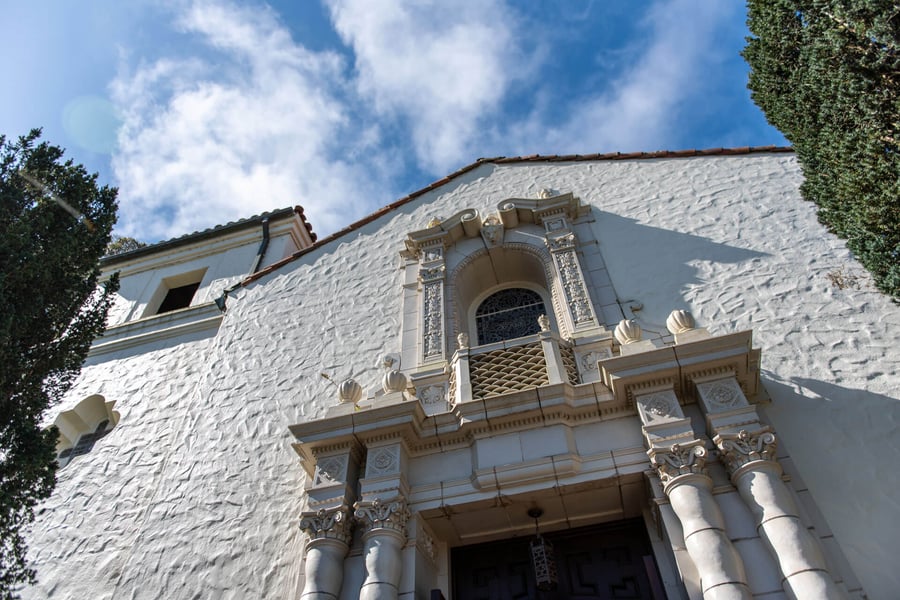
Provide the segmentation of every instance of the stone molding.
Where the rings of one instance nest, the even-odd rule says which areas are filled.
[[[311,540],[322,539],[333,539],[349,545],[352,535],[352,522],[348,505],[344,505],[329,509],[322,508],[317,511],[301,513],[300,528],[309,535]]]
[[[354,505],[355,509],[355,516],[357,521],[363,529],[364,534],[381,529],[393,531],[406,537],[406,524],[411,515],[406,501],[402,496],[392,501],[384,502],[379,497],[369,502],[358,502]]]
[[[722,433],[715,436],[713,440],[719,450],[720,457],[733,478],[738,477],[749,464],[760,461],[776,462],[777,440],[775,435],[768,426],[752,432],[741,430],[735,434]]]

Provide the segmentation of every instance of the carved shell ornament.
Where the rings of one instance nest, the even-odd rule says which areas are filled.
[[[623,318],[616,327],[614,333],[615,337],[620,344],[624,345],[640,341],[642,336],[642,332],[641,328],[634,319],[623,320]]]
[[[385,373],[382,379],[382,387],[385,393],[406,391],[407,386],[407,377],[393,366],[400,361],[389,355],[385,355],[381,361]]]
[[[692,315],[688,311],[682,310],[673,310],[670,314],[666,321],[666,327],[673,335],[685,332],[695,328],[696,324]]]
[[[355,404],[362,398],[362,388],[359,383],[352,379],[347,379],[338,387],[338,394],[340,402],[345,403],[351,403]]]

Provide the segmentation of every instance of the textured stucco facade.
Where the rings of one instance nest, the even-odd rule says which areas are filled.
[[[792,153],[686,158],[557,162],[485,163],[294,259],[229,295],[226,313],[212,326],[94,356],[59,411],[68,410],[95,393],[115,403],[119,423],[91,449],[60,471],[58,487],[40,512],[30,543],[40,582],[23,593],[30,598],[296,598],[303,588],[306,536],[298,526],[309,482],[291,445],[297,441],[287,427],[324,418],[337,402],[335,383],[352,377],[364,387],[363,402],[380,390],[380,356],[400,355],[400,371],[414,370],[415,355],[408,352],[411,320],[402,252],[407,235],[468,208],[487,218],[507,198],[539,198],[543,189],[574,194],[589,210],[572,225],[579,238],[577,251],[596,317],[610,332],[622,318],[637,320],[648,340],[661,347],[673,343],[664,322],[672,309],[687,309],[713,336],[752,330],[754,348],[761,349],[760,381],[769,399],[756,408],[779,436],[779,459],[807,525],[823,548],[834,578],[849,597],[891,598],[900,582],[893,558],[900,553],[897,531],[900,402],[898,398],[900,309],[876,291],[840,241],[817,224],[814,207],[799,198],[800,172]],[[714,479],[728,534],[747,564],[772,565],[761,544],[740,542],[758,537],[725,475]],[[634,472],[652,471],[643,447],[637,412],[605,423],[589,436],[616,438],[615,448],[633,448]],[[686,594],[697,598],[696,575],[675,538],[670,552],[677,564],[664,579],[684,577]],[[346,561],[343,597],[353,598],[363,579],[359,542]],[[780,583],[749,572],[751,590],[759,597],[781,598]],[[401,598],[421,591],[409,573],[415,559],[405,559]],[[436,566],[432,584],[448,593],[446,567]],[[858,278],[858,287],[833,285],[834,273]],[[705,429],[699,408],[684,407],[699,432]],[[441,468],[437,457],[421,463],[411,475]],[[449,551],[437,534],[438,564]]]

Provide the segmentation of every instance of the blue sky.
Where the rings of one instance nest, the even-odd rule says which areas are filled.
[[[29,0],[1,0],[5,90],[0,96],[0,132],[14,137],[40,125],[46,139],[67,149],[67,155],[121,190],[118,233],[153,242],[275,208],[302,204],[319,235],[326,234],[480,157],[787,144],[752,103],[746,88],[747,67],[739,55],[747,35],[743,3],[732,0],[534,0],[289,0],[274,2],[218,0]]]

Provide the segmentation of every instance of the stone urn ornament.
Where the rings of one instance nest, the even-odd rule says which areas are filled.
[[[696,325],[694,318],[689,311],[679,309],[671,312],[666,321],[666,327],[673,335],[682,333],[694,329]]]
[[[358,403],[362,396],[362,386],[352,378],[344,381],[338,387],[338,395],[340,403],[351,403],[355,405]]]
[[[634,343],[640,341],[642,336],[642,330],[641,328],[634,319],[622,319],[615,328],[614,335],[617,341],[623,345]]]
[[[393,356],[385,355],[382,359],[382,366],[386,372],[382,378],[382,387],[385,393],[402,392],[406,390],[407,386],[407,377],[393,366],[399,362]]]

